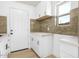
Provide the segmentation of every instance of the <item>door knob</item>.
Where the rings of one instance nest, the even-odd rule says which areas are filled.
[[[12,35],[13,35],[13,33],[9,33]]]
[[[9,30],[12,32],[14,30]]]

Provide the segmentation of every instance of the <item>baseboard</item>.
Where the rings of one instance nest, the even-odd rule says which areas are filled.
[[[32,51],[36,54],[39,59],[41,57],[31,48]]]
[[[9,52],[12,53],[24,50],[28,49],[30,48],[24,48],[24,49],[13,51]]]

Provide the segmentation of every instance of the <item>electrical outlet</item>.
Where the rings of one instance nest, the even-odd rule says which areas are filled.
[[[49,31],[50,29],[48,26],[47,30]]]

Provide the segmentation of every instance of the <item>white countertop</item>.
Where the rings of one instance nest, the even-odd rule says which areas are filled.
[[[54,35],[52,33],[48,33],[42,32],[31,32],[31,35],[34,36],[49,36]]]

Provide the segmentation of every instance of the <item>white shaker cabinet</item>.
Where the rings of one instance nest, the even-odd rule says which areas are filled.
[[[0,58],[6,58],[8,54],[7,49],[7,45],[6,47],[8,38],[4,36],[3,36],[1,37],[0,38]]]
[[[52,11],[51,1],[49,1],[48,3],[47,1],[46,10],[46,14],[44,15],[52,16],[51,10]]]
[[[36,15],[34,16],[36,16],[35,19],[39,19],[38,18],[46,16],[46,17],[51,16],[52,16],[51,9],[52,5],[51,7],[51,1],[47,1],[43,2],[43,1],[39,3],[35,8],[36,12],[35,10]]]
[[[41,57],[46,57],[52,54],[52,38],[53,40],[52,35],[53,34],[49,35],[50,34],[46,35],[40,35],[36,34],[38,35],[33,35],[32,38],[31,45],[32,47],[31,48]]]
[[[56,57],[65,58],[78,58],[78,47],[79,49],[78,42],[78,37],[76,36],[62,35],[58,34],[54,34],[54,40],[53,49],[53,53]]]
[[[72,45],[69,41],[69,43],[65,41],[66,42],[63,41],[59,41],[61,42],[60,47],[60,57],[63,58],[63,57],[66,58],[78,58],[78,46],[77,46],[72,43]]]

